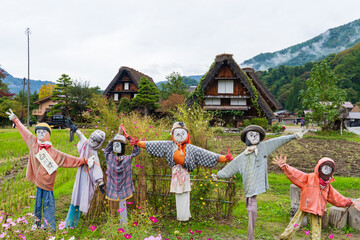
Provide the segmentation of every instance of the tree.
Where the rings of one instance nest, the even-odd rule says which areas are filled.
[[[159,101],[160,97],[159,89],[145,77],[141,77],[139,85],[138,93],[135,98],[132,99],[132,106],[137,107],[143,108],[144,110],[145,115],[147,115],[150,111],[155,109],[159,107],[157,103]]]
[[[338,108],[343,104],[346,97],[346,94],[344,90],[340,89],[336,86],[337,82],[337,78],[331,69],[326,61],[322,61],[322,62],[315,64],[311,71],[311,78],[306,80],[306,89],[302,90],[300,94],[304,108],[310,109],[314,112],[310,115],[312,121],[319,121],[322,129],[325,129],[327,124],[335,121],[338,117]]]
[[[88,108],[88,104],[89,106],[91,102],[94,94],[99,94],[100,87],[92,87],[88,86],[90,85],[88,81],[83,82],[77,81],[75,80],[72,85],[68,87],[65,91],[68,97],[68,105],[66,106],[69,110],[69,116],[71,116],[74,120],[79,122],[83,121],[82,113],[83,114]]]
[[[176,93],[174,94],[185,95],[185,97],[188,93],[187,91],[188,87],[183,81],[184,77],[182,77],[179,73],[175,72],[172,73],[166,77],[167,81],[166,83],[161,83],[161,89],[160,94],[162,99],[164,100],[168,99],[171,94]]]
[[[56,85],[49,83],[42,85],[39,92],[39,99],[41,99],[49,96],[53,94],[52,93]]]
[[[117,111],[119,113],[129,113],[132,109],[132,107],[129,99],[125,97],[124,97],[120,99]]]
[[[50,116],[56,113],[61,113],[65,115],[65,116],[69,116],[70,111],[69,106],[70,103],[69,98],[69,92],[68,94],[69,88],[74,84],[69,76],[70,75],[62,74],[60,78],[56,81],[56,85],[53,90],[53,93],[51,99],[54,101],[58,102],[57,104],[53,106],[50,113],[49,114]]]
[[[171,94],[167,100],[164,100],[160,102],[160,108],[159,110],[164,113],[170,111],[168,110],[173,110],[176,106],[181,105],[185,103],[185,95],[181,95],[174,93],[172,94]]]

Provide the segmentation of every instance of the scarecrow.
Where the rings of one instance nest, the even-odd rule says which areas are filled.
[[[80,217],[80,213],[87,214],[91,202],[94,195],[95,187],[98,185],[102,193],[105,192],[104,188],[103,175],[97,151],[101,146],[105,140],[105,133],[100,130],[95,130],[90,136],[88,140],[79,129],[73,123],[69,117],[66,121],[66,126],[70,128],[71,133],[76,133],[76,134],[80,140],[77,145],[77,147],[80,157],[87,158],[93,155],[95,162],[94,167],[90,169],[86,166],[83,165],[78,168],[73,188],[71,202],[67,216],[65,226],[73,228],[77,226]]]
[[[170,168],[172,168],[172,177],[171,181],[170,192],[175,193],[177,214],[177,221],[188,221],[191,216],[190,209],[190,193],[191,189],[190,184],[190,172],[194,170],[197,165],[208,167],[214,167],[219,162],[227,162],[232,160],[232,155],[228,152],[227,156],[214,153],[196,146],[190,144],[190,137],[188,133],[188,129],[183,122],[175,122],[170,132],[172,136],[172,141],[139,141],[136,137],[131,139],[131,144],[135,144],[145,149],[150,154],[157,157],[165,157],[168,163]]]
[[[105,155],[107,166],[107,172],[106,170],[107,177],[106,198],[110,200],[110,210],[112,215],[114,215],[114,211],[115,205],[119,207],[117,212],[120,212],[120,223],[127,224],[127,213],[126,200],[132,197],[132,193],[134,192],[134,188],[132,178],[132,159],[141,153],[140,147],[134,146],[133,150],[131,155],[124,155],[125,151],[125,146],[127,143],[126,139],[123,135],[122,127],[119,127],[119,131],[114,137],[108,144],[105,149]]]
[[[241,133],[241,140],[246,144],[247,148],[230,163],[217,173],[217,175],[212,174],[213,179],[216,181],[220,178],[228,178],[240,172],[243,181],[243,187],[246,198],[246,207],[248,214],[248,233],[247,240],[254,240],[254,231],[257,215],[257,205],[256,196],[264,192],[269,188],[267,168],[267,157],[275,150],[286,143],[296,138],[302,138],[304,132],[300,132],[293,135],[279,137],[268,140],[264,142],[260,142],[265,138],[265,130],[261,127],[257,125],[248,125]]]
[[[94,156],[87,159],[70,156],[52,147],[52,143],[50,141],[51,129],[49,125],[45,123],[39,123],[35,128],[36,137],[28,130],[24,126],[10,108],[8,113],[6,112],[10,120],[14,122],[29,149],[29,156],[26,177],[37,186],[35,204],[35,216],[34,216],[37,228],[41,226],[42,210],[44,213],[44,226],[49,228],[52,231],[56,231],[55,212],[55,201],[53,191],[56,174],[58,167],[64,167],[68,168],[73,167],[78,167],[86,163],[90,169],[94,163]]]
[[[332,159],[325,157],[319,160],[313,172],[315,173],[307,174],[296,169],[286,164],[287,157],[281,155],[273,159],[273,164],[277,164],[286,175],[290,181],[301,189],[300,204],[298,210],[283,233],[281,234],[280,239],[292,239],[293,232],[297,229],[293,226],[300,225],[305,215],[309,214],[311,227],[312,237],[311,239],[321,239],[321,218],[325,210],[327,203],[328,202],[338,207],[348,207],[353,205],[360,211],[360,199],[355,200],[354,202],[350,199],[343,196],[332,187],[331,182],[335,181],[333,177],[335,170],[335,163]]]

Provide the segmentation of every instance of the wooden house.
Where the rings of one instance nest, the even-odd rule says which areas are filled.
[[[115,102],[119,102],[121,98],[128,98],[131,102],[131,99],[135,97],[138,92],[139,83],[141,78],[145,77],[156,86],[152,78],[134,69],[128,67],[122,66],[116,75],[104,91],[103,95],[107,96],[109,99],[113,99]]]
[[[32,112],[32,115],[36,116],[38,121],[43,121],[44,117],[45,119],[46,114],[50,109],[50,108],[58,103],[58,101],[55,101],[51,99],[52,95],[51,95],[49,96],[48,96],[38,100],[39,101],[34,102],[34,104],[38,104],[39,105],[38,109],[34,109]]]
[[[232,54],[222,54],[216,56],[215,62],[199,84],[194,92],[202,91],[203,99],[196,99],[196,95],[194,95],[188,99],[187,103],[190,105],[197,101],[201,103],[204,110],[213,111],[221,111],[227,114],[227,119],[223,119],[226,123],[237,127],[246,119],[258,117],[266,117],[269,123],[275,118],[273,111],[281,109],[281,105],[266,87],[252,68],[243,68],[242,70],[232,57]],[[257,104],[254,105],[252,99],[257,99]],[[240,114],[235,114],[235,112],[239,113],[239,111],[243,111],[242,115]]]

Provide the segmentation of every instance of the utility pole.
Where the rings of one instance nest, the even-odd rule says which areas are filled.
[[[27,113],[27,129],[29,129],[30,123],[30,112],[29,108],[30,104],[30,57],[29,40],[29,36],[31,33],[30,29],[28,27],[25,32],[25,33],[27,36],[28,55],[28,91],[27,89],[28,94],[28,98]]]

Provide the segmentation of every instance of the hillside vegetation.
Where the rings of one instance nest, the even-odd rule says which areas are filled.
[[[310,77],[310,72],[315,63],[316,62],[308,62],[302,66],[295,66],[295,67],[283,65],[277,68],[271,68],[265,71],[259,71],[258,73],[260,78],[279,101],[285,109],[292,111],[303,108],[299,99],[299,91],[305,88],[305,80]],[[338,86],[341,88],[346,90],[347,96],[347,101],[351,101],[352,103],[356,103],[360,101],[360,43],[357,43],[352,47],[337,54],[331,54],[321,61],[328,61],[338,80]]]

